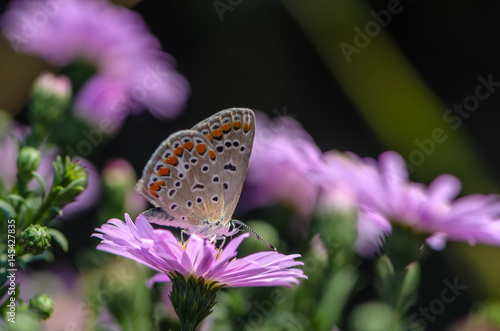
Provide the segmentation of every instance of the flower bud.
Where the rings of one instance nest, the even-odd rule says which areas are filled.
[[[37,224],[35,225],[31,225],[27,228],[21,233],[20,243],[23,248],[25,253],[35,255],[39,255],[44,253],[44,251],[50,247],[51,236],[48,233],[46,227]]]
[[[323,190],[319,196],[314,215],[314,223],[318,228],[323,243],[329,252],[335,251],[344,248],[352,248],[356,240],[357,234],[357,212],[353,197],[349,192],[341,187],[332,187]]]
[[[81,166],[78,161],[73,162],[68,155],[64,160],[59,155],[54,163],[54,178],[52,188],[51,190],[58,190],[58,202],[61,204],[72,201],[81,193],[86,189],[88,182],[88,174],[84,167]]]
[[[58,121],[66,108],[69,104],[71,96],[71,83],[68,77],[64,76],[56,76],[51,73],[45,72],[40,75],[35,81],[33,86],[31,114],[33,122],[38,124],[49,125]]]
[[[40,316],[43,320],[44,320],[48,319],[53,312],[54,310],[54,305],[53,301],[48,294],[39,294],[34,297],[34,298],[30,299],[29,305],[31,309],[35,310]]]
[[[25,147],[21,147],[17,159],[17,167],[19,176],[26,181],[32,178],[32,173],[38,169],[40,162],[41,157],[40,152],[36,149],[32,147],[28,146],[23,146]]]
[[[133,168],[130,163],[123,159],[114,159],[107,162],[104,168],[102,175],[103,182],[105,189],[111,192],[116,193],[126,194],[128,191],[132,190],[136,181],[136,177],[135,172]]]
[[[102,173],[102,178],[105,195],[107,203],[102,211],[105,213],[104,218],[112,218],[124,213],[126,211],[133,214],[137,214],[147,208],[147,203],[145,199],[136,192],[134,190],[134,186],[137,180],[134,169],[130,163],[123,159],[114,159],[107,162]]]

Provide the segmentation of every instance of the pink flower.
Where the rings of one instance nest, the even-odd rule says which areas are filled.
[[[134,224],[128,214],[125,215],[126,222],[116,219],[112,219],[102,226],[93,236],[102,240],[97,249],[132,259],[149,267],[159,272],[152,280],[157,281],[170,281],[169,274],[178,273],[186,277],[193,276],[197,278],[202,278],[207,282],[215,282],[228,287],[265,286],[289,286],[293,283],[298,284],[298,278],[306,278],[302,270],[293,268],[304,263],[293,260],[301,255],[287,255],[272,251],[260,252],[241,258],[236,258],[236,250],[243,240],[248,237],[248,233],[239,236],[230,241],[222,251],[206,240],[192,233],[184,248],[180,245],[178,239],[167,229],[154,229],[142,214],[137,217]]]
[[[0,155],[2,155],[2,162],[0,162],[0,194],[10,194],[17,180],[17,166],[16,162],[19,150],[19,145],[24,142],[29,133],[29,128],[14,122],[9,122],[0,129]],[[42,158],[42,163],[46,162]]]
[[[456,199],[461,187],[460,181],[456,177],[449,175],[440,175],[429,186],[409,181],[409,175],[403,158],[395,152],[386,152],[380,155],[378,161],[368,158],[362,159],[353,154],[347,156],[336,153],[328,155],[326,171],[319,177],[325,186],[334,185],[340,181],[349,183],[351,192],[353,192],[359,210],[358,227],[359,233],[358,246],[362,251],[369,252],[387,234],[391,232],[391,224],[397,223],[411,228],[418,233],[429,234],[426,244],[435,249],[443,249],[447,240],[464,241],[472,245],[479,243],[494,245],[500,245],[500,198],[496,195],[470,195]]]
[[[174,117],[179,113],[186,101],[189,89],[187,80],[175,71],[175,60],[169,55],[162,52],[160,43],[149,31],[140,15],[123,7],[114,5],[104,0],[73,0],[69,1],[33,0],[13,0],[0,22],[4,35],[11,43],[16,51],[38,56],[57,66],[66,66],[75,61],[85,61],[96,68],[97,73],[89,79],[75,97],[77,110],[80,116],[92,124],[117,129],[130,112],[136,112],[147,108],[156,116],[162,119]]]
[[[266,115],[256,112],[256,130],[254,143],[242,198],[242,202],[245,207],[256,207],[263,206],[278,202],[283,202],[293,207],[301,216],[309,218],[315,203],[318,191],[318,185],[309,178],[308,174],[321,166],[321,152],[312,139],[303,129],[299,123],[290,117],[282,117],[271,122]]]

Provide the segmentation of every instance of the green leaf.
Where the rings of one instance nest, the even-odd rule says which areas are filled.
[[[48,228],[47,231],[51,236],[53,240],[55,240],[63,250],[63,251],[67,252],[69,247],[69,244],[67,239],[62,232],[59,231],[53,228]]]
[[[9,219],[15,218],[16,214],[16,213],[14,209],[11,204],[4,200],[1,200],[0,198],[0,209],[8,220]]]
[[[58,215],[61,216],[63,215],[63,213],[62,209],[56,206],[53,206],[49,209]]]
[[[35,172],[32,173],[33,176],[38,182],[41,188],[42,192],[42,199],[44,199],[46,194],[46,185],[43,179],[39,173]]]
[[[351,266],[347,266],[341,269],[340,269],[328,280],[324,291],[324,295],[321,299],[316,312],[315,319],[317,330],[322,331],[330,331],[339,322],[346,303],[358,279],[358,275],[355,269]]]
[[[375,268],[376,274],[384,281],[393,281],[395,276],[395,272],[394,267],[391,261],[387,255],[383,255],[376,261]]]
[[[406,273],[403,280],[399,296],[398,304],[399,312],[404,313],[415,303],[419,286],[420,280],[420,266],[418,262],[410,263],[406,268]]]
[[[395,311],[389,306],[381,302],[367,302],[359,305],[354,308],[353,311],[349,317],[349,330],[360,331],[381,331],[402,330],[399,326],[397,312]]]
[[[19,195],[15,194],[11,194],[7,197],[11,200],[17,201],[23,203],[21,204],[25,204],[25,198]]]
[[[384,254],[375,262],[375,273],[379,278],[377,281],[377,287],[381,297],[384,302],[395,308],[397,305],[400,288],[399,279],[397,274],[398,270],[395,270],[394,265],[391,260],[388,256]]]

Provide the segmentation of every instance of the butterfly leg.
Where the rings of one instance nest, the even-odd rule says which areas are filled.
[[[217,239],[217,235],[212,235],[210,238],[210,243],[213,244],[215,243],[216,245]]]
[[[222,241],[219,247],[221,249],[223,248],[226,240],[226,236],[222,236],[222,240],[221,238]]]
[[[185,243],[184,239],[184,235],[189,235],[189,234],[186,230],[182,229],[184,230],[181,230],[181,241],[182,247],[185,247],[185,244],[188,242],[186,241]]]

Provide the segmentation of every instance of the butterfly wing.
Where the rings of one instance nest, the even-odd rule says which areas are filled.
[[[252,149],[255,132],[255,116],[252,110],[243,108],[231,108],[219,112],[194,126],[192,130],[199,132],[210,141],[216,152],[220,166],[220,173],[222,180],[222,186],[224,200],[222,225],[227,225],[231,218],[239,199],[246,174]]]
[[[194,232],[208,221],[213,222],[221,218],[224,208],[223,179],[218,173],[222,166],[222,160],[217,154],[208,138],[196,130],[182,130],[171,135],[158,147],[145,167],[141,178],[135,188],[154,205],[161,208],[163,212],[158,212],[158,208],[144,214],[149,221],[164,225],[184,228],[190,232]]]

